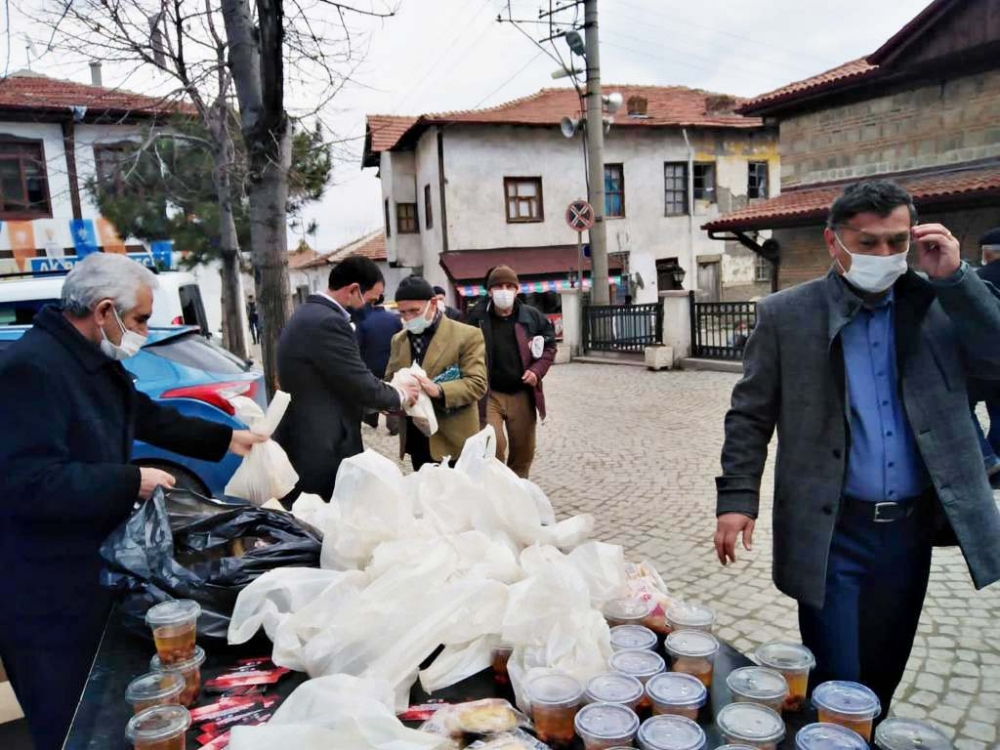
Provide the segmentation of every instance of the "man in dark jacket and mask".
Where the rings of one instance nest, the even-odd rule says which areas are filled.
[[[0,443],[0,570],[0,655],[28,721],[36,750],[61,749],[112,604],[111,593],[99,586],[99,548],[104,538],[129,516],[137,499],[148,499],[157,486],[173,487],[175,478],[163,471],[129,464],[133,439],[204,460],[221,460],[228,450],[244,456],[260,437],[213,422],[183,416],[138,392],[119,361],[135,354],[145,341],[157,278],[147,269],[125,256],[97,253],[78,263],[64,281],[61,308],[47,306],[36,316],[34,326],[0,358],[0,420],[6,437]]]
[[[516,273],[509,266],[498,266],[491,271],[487,280],[489,299],[486,304],[477,305],[470,313],[469,324],[481,328],[485,340],[490,390],[481,408],[482,421],[493,426],[497,437],[497,458],[503,461],[520,477],[528,478],[535,453],[537,415],[544,420],[546,413],[542,381],[554,360],[557,351],[553,324],[540,312],[516,299],[520,286]]]

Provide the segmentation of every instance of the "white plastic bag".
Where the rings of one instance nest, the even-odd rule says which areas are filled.
[[[438,424],[433,403],[428,395],[421,390],[416,403],[412,406],[404,404],[404,411],[408,417],[413,419],[415,426],[427,437],[434,435],[438,429]],[[395,386],[407,385],[417,383],[416,376],[426,377],[426,373],[419,364],[415,363],[409,367],[401,369],[394,374],[391,384]]]
[[[333,497],[325,514],[324,539],[321,555],[321,567],[337,569],[363,569],[368,563],[375,548],[381,543],[413,534],[416,530],[413,500],[404,483],[403,476],[396,464],[375,451],[369,450],[343,461],[338,472]]]
[[[393,713],[391,688],[383,681],[359,678],[341,674],[307,681],[298,687],[278,709],[267,724],[251,727],[235,727],[231,733],[230,750],[273,750],[277,748],[293,748],[297,750],[330,750],[334,748],[349,748],[353,750],[443,750],[454,746],[447,738],[405,727]]]
[[[294,488],[299,478],[282,447],[273,440],[269,439],[264,442],[255,444],[243,460],[224,490],[226,495],[247,500],[260,507],[269,500],[275,498],[279,499],[289,494]],[[291,400],[289,394],[278,390],[265,414],[257,403],[247,397],[235,397],[230,400],[236,410],[236,416],[247,425],[253,433],[270,438],[284,415]]]

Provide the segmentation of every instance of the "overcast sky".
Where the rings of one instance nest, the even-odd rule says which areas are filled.
[[[550,76],[556,65],[512,25],[496,23],[497,13],[508,5],[500,0],[397,0],[400,9],[393,19],[354,23],[368,31],[368,54],[355,76],[359,84],[345,89],[322,114],[327,130],[348,141],[351,158],[338,166],[324,199],[307,212],[318,224],[318,233],[307,240],[323,253],[381,225],[380,187],[374,169],[360,170],[365,114],[417,114],[493,106],[556,84]],[[744,96],[757,95],[872,52],[929,3],[925,0],[599,0],[602,76],[606,89],[615,84],[682,85]],[[89,83],[88,59],[48,54],[32,66],[36,72]],[[27,61],[25,37],[32,35],[32,25],[16,12],[11,18],[10,70],[22,69]],[[113,67],[104,69],[104,83],[145,91],[156,88],[155,76]],[[516,18],[532,19],[548,0],[511,0]],[[289,91],[293,105],[310,102],[310,90]],[[535,38],[546,36],[547,26],[522,25]],[[54,0],[23,0],[28,5]],[[558,16],[569,21],[572,11]]]

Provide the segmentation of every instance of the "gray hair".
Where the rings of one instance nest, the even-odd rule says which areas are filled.
[[[98,252],[90,255],[75,265],[68,274],[62,288],[61,302],[63,310],[79,318],[87,316],[100,300],[111,299],[121,316],[138,305],[138,292],[144,286],[152,290],[158,287],[158,281],[154,273],[128,256]]]

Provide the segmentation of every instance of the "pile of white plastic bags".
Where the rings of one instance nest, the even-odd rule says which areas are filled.
[[[449,747],[447,742],[405,728],[392,713],[406,708],[411,688],[418,678],[427,692],[450,686],[489,667],[494,648],[502,644],[513,649],[508,668],[519,706],[528,709],[522,686],[537,673],[555,669],[583,680],[605,670],[610,653],[609,630],[600,609],[610,599],[635,595],[637,581],[629,579],[622,547],[590,540],[594,518],[584,514],[557,522],[551,504],[538,486],[519,478],[495,457],[495,435],[490,427],[468,441],[455,467],[427,466],[407,477],[388,459],[370,450],[343,462],[330,503],[311,495],[298,499],[292,513],[324,532],[321,569],[279,568],[259,578],[239,595],[232,617],[228,640],[233,644],[245,643],[263,628],[274,644],[273,662],[313,677],[292,695],[268,725],[233,731],[232,750],[257,750],[276,724],[300,737],[299,748],[344,747],[396,750]],[[330,702],[301,698],[303,691],[371,703],[367,712],[339,707],[331,715]],[[648,596],[666,598],[666,591],[658,578],[645,588]],[[440,644],[445,648],[424,671],[418,668]],[[333,714],[354,717],[350,722],[330,719]]]

